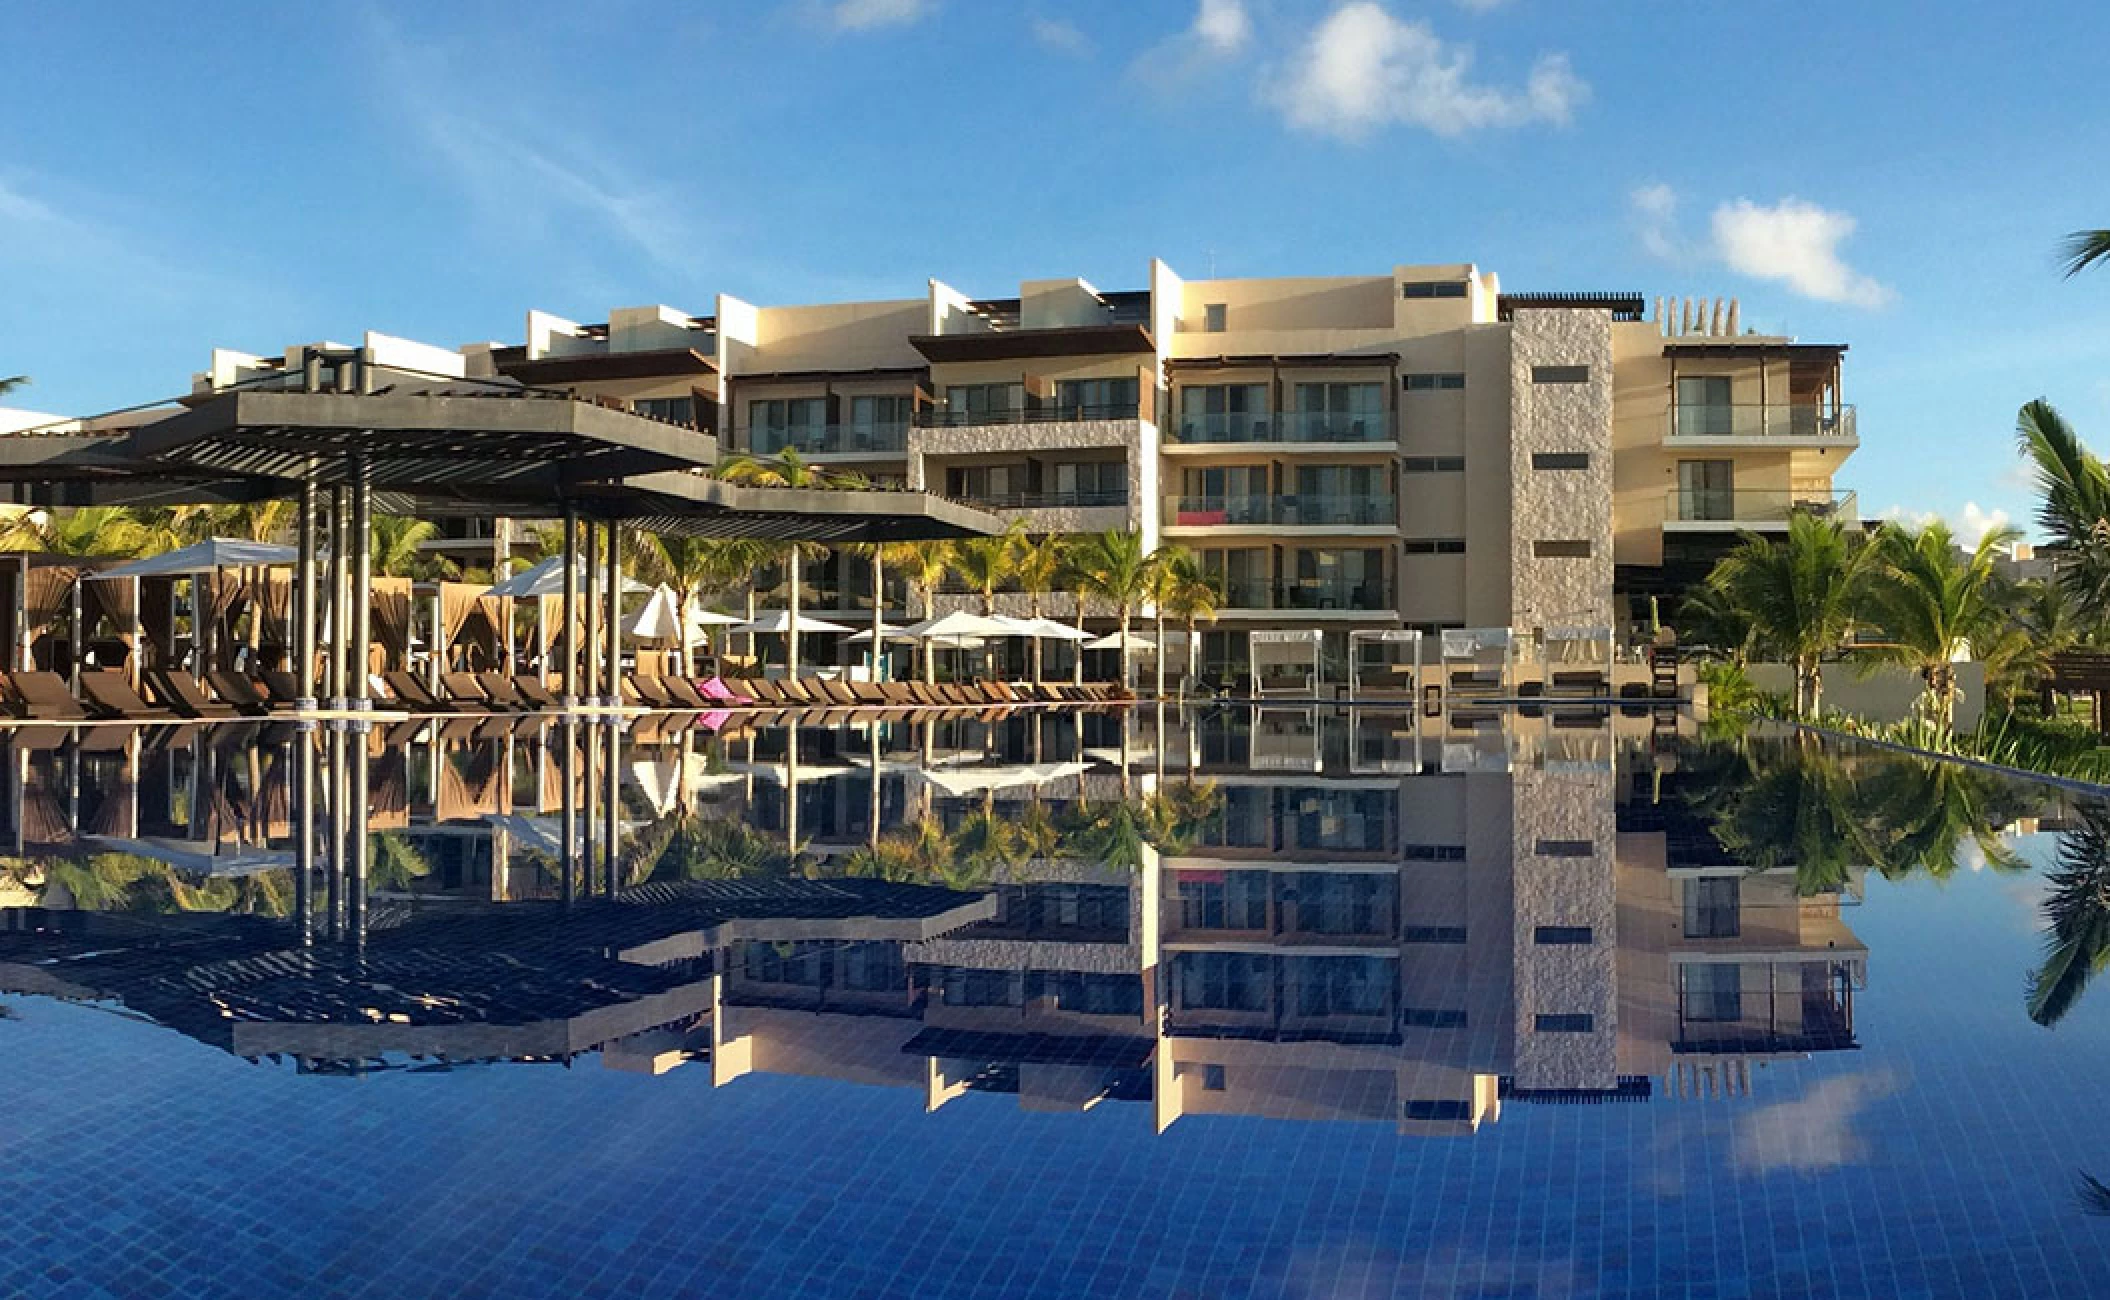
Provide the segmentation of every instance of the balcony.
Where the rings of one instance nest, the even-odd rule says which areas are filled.
[[[1015,511],[1019,510],[1125,508],[1129,502],[1129,494],[1126,488],[1106,491],[1034,491],[998,494],[966,494],[961,498],[971,504],[993,511]]]
[[[1691,405],[1674,407],[1667,417],[1666,441],[1682,445],[1748,445],[1785,446],[1806,444],[1817,446],[1857,446],[1856,411],[1852,405],[1837,408],[1813,403],[1783,403],[1779,404]]]
[[[1299,612],[1396,617],[1397,605],[1391,584],[1379,582],[1347,583],[1318,580],[1294,580],[1278,583],[1233,580],[1225,582],[1220,605],[1221,610],[1247,613],[1292,611]]]
[[[1140,418],[1140,405],[1135,402],[1104,404],[1065,404],[1047,402],[1018,407],[972,410],[936,406],[920,409],[915,416],[915,426],[922,428],[949,428],[992,425],[1013,425],[1070,422],[1135,420]]]
[[[804,457],[833,456],[903,456],[906,452],[907,426],[903,424],[831,425],[786,428],[757,427],[741,430],[740,444],[755,456],[773,456],[791,449]]]
[[[1179,417],[1167,431],[1169,446],[1336,444],[1369,445],[1389,444],[1395,440],[1390,416],[1383,413],[1355,414],[1329,412],[1225,413]]]
[[[1347,496],[1314,494],[1293,494],[1276,496],[1254,495],[1222,496],[1169,496],[1165,498],[1162,519],[1167,529],[1274,528],[1327,528],[1394,531],[1397,527],[1397,504],[1390,495]]]
[[[1784,529],[1795,513],[1838,519],[1852,528],[1860,527],[1857,494],[1853,492],[1826,492],[1779,490],[1697,490],[1671,489],[1665,499],[1664,527],[1668,531],[1712,531],[1746,529],[1769,530]]]

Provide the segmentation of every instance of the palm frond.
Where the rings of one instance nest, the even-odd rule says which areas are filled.
[[[2068,279],[2110,257],[2110,229],[2095,229],[2072,232],[2063,238],[2059,246],[2059,264]]]

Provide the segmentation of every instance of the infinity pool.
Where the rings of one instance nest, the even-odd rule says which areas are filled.
[[[0,780],[0,1294],[34,1296],[1814,1296],[2044,1296],[2100,1293],[2110,1255],[2110,992],[2087,989],[2110,953],[2110,804],[1949,766],[1762,736],[1708,739],[1685,716],[1538,713],[1470,725],[1370,709],[1142,710],[775,725],[518,721],[305,732],[258,724],[16,737]]]

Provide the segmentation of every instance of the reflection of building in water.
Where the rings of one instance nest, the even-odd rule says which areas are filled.
[[[600,786],[524,738],[480,759],[421,743],[375,757],[376,790],[403,764],[401,826],[428,844],[449,836],[491,846],[404,888],[422,901],[368,918],[362,967],[292,949],[266,922],[196,923],[195,942],[115,943],[100,921],[19,912],[0,949],[17,963],[89,947],[58,965],[10,966],[10,986],[111,997],[232,1050],[345,1061],[399,1051],[451,1057],[555,1058],[598,1047],[610,1067],[655,1071],[701,1062],[720,1085],[753,1073],[813,1075],[918,1089],[932,1108],[969,1092],[1009,1092],[1036,1109],[1147,1102],[1158,1128],[1191,1114],[1365,1121],[1419,1134],[1467,1133],[1498,1118],[1503,1102],[1591,1102],[1748,1091],[1754,1064],[1855,1045],[1852,996],[1865,978],[1865,948],[1841,920],[1842,893],[1799,898],[1793,870],[1758,872],[1731,860],[1679,797],[1676,750],[1655,743],[1656,719],[1555,710],[1429,733],[1410,711],[1273,709],[1210,712],[1157,729],[1151,716],[895,729],[762,728],[681,760],[674,775],[631,773],[623,816],[634,846],[664,813],[640,788],[672,780],[691,813],[795,840],[824,874],[873,842],[873,826],[928,825],[950,858],[924,865],[970,897],[871,881],[738,881],[638,886],[573,907],[482,900],[551,895],[563,799]],[[830,912],[798,889],[848,891],[865,910]],[[675,763],[657,746],[623,754],[627,764]]]

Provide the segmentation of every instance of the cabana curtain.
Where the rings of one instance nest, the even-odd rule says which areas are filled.
[[[412,603],[412,581],[407,577],[374,577],[372,581],[371,618],[374,636],[380,647],[383,672],[407,668],[411,635]]]

